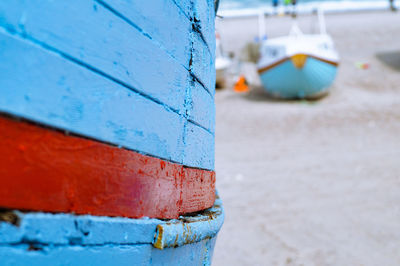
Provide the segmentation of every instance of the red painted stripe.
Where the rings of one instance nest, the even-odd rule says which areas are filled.
[[[67,136],[62,133],[25,122],[21,122],[0,116],[0,207],[49,212],[70,212],[78,214],[86,214],[110,216],[122,216],[136,218],[145,216],[157,218],[177,218],[180,214],[198,211],[212,206],[215,199],[215,172],[211,171],[189,168],[159,159],[94,141],[74,136]]]

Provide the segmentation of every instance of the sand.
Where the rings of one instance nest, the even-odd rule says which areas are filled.
[[[397,68],[400,51],[400,13],[379,12],[326,15],[326,23],[341,56],[341,63],[338,75],[329,95],[317,101],[277,101],[266,96],[257,86],[258,81],[254,77],[254,66],[247,64],[233,68],[234,74],[245,73],[254,85],[249,94],[235,94],[230,86],[216,93],[217,122],[216,133],[216,158],[217,186],[226,211],[225,223],[219,235],[213,261],[215,265],[400,265],[400,72]],[[257,34],[257,21],[253,18],[218,20],[217,25],[225,50],[234,52],[238,57],[241,49]],[[289,30],[291,18],[266,18],[266,26],[269,38],[284,34]],[[304,17],[298,22],[305,32],[310,29],[310,17]],[[368,69],[356,68],[356,62],[370,64]]]

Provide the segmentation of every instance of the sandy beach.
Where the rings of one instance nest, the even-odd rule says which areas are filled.
[[[341,58],[339,72],[329,95],[317,101],[280,101],[269,98],[258,88],[253,66],[249,64],[235,65],[231,75],[244,74],[254,86],[248,94],[238,94],[233,92],[230,81],[227,88],[217,91],[216,96],[217,119],[216,136],[216,157],[217,187],[222,198],[226,213],[225,223],[218,237],[213,261],[215,265],[400,265],[400,24],[400,12],[380,12],[334,14],[326,15],[327,28],[334,40]],[[217,26],[225,50],[239,56],[243,47],[257,35],[257,18],[218,19]],[[268,38],[283,35],[289,31],[292,20],[288,17],[270,17],[265,19]],[[305,16],[298,19],[300,27],[307,33],[311,28],[311,16]],[[359,63],[368,64],[369,68],[361,69],[357,67]]]

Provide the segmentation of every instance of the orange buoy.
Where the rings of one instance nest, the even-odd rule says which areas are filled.
[[[235,83],[234,87],[234,91],[237,92],[245,92],[249,91],[249,87],[245,78],[243,75],[241,75],[236,83]]]

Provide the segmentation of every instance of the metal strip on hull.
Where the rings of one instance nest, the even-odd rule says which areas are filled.
[[[221,227],[224,219],[224,212],[220,201],[218,198],[213,207],[194,215],[182,216],[178,220],[139,219],[100,217],[86,215],[56,214],[44,213],[9,211],[8,216],[14,216],[18,224],[13,224],[0,220],[0,249],[1,265],[53,265],[57,264],[76,265],[210,265],[217,234]],[[160,227],[163,231],[161,235]]]

